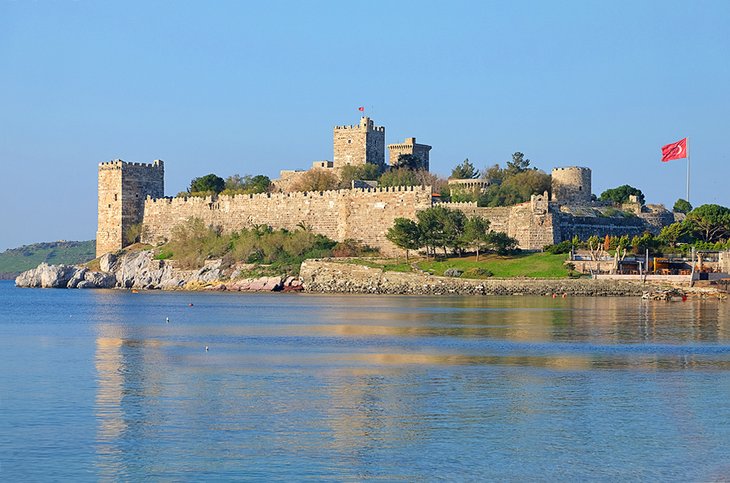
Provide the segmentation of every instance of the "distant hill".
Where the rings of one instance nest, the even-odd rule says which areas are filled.
[[[95,258],[95,240],[87,241],[64,241],[37,243],[6,250],[0,254],[0,279],[13,279],[21,272],[35,267],[44,262],[51,264],[76,264],[85,262]]]

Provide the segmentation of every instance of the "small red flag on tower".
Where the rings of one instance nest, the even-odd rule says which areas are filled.
[[[363,112],[364,112],[365,108],[366,107],[361,106],[359,108],[358,106],[358,111]]]
[[[666,145],[661,148],[662,152],[662,156],[661,161],[665,162],[676,159],[687,158],[687,137],[677,142]]]

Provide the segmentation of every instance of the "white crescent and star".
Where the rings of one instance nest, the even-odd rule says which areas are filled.
[[[676,147],[676,151],[675,155],[681,155],[683,151],[683,149],[681,145],[677,145]]]

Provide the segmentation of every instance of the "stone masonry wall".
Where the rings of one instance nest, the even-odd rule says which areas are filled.
[[[592,190],[591,183],[591,169],[583,167],[562,167],[553,169],[551,175],[551,184],[552,200],[564,204],[589,204],[591,201]]]
[[[383,167],[385,163],[385,128],[381,126],[375,126],[372,120],[367,117],[363,117],[358,125],[348,126],[336,126],[333,131],[333,147],[334,151],[333,164],[334,168],[340,168],[347,165],[362,165],[366,163],[371,163]]]
[[[147,196],[156,197],[164,197],[164,163],[160,160],[155,160],[152,164],[138,163],[129,163],[119,160],[100,164],[98,170],[98,211],[97,256],[121,249],[124,245],[124,234],[131,226],[143,222],[145,201]]]
[[[96,256],[121,249],[122,241],[122,219],[121,198],[122,184],[121,165],[115,162],[100,163],[98,170],[98,206],[97,210],[98,220],[98,227],[96,235]]]
[[[143,242],[155,244],[169,240],[173,228],[192,217],[201,218],[207,225],[220,226],[226,233],[261,224],[293,230],[302,222],[316,232],[337,241],[354,239],[380,249],[384,255],[401,255],[402,251],[386,239],[385,234],[397,217],[415,219],[416,212],[431,207],[431,187],[398,187],[392,188],[358,189],[305,193],[301,192],[195,198],[178,198],[146,199],[144,210]]]
[[[569,240],[577,235],[581,240],[585,240],[594,235],[601,237],[606,235],[615,236],[630,235],[628,236],[640,235],[647,230],[647,225],[642,219],[637,217],[631,218],[609,217],[581,217],[563,213],[557,215],[559,222],[555,224],[559,228],[557,236],[556,242]]]
[[[429,154],[432,147],[427,145],[416,143],[416,138],[406,138],[405,142],[398,144],[392,144],[388,145],[389,155],[389,164],[392,166],[398,166],[399,157],[402,155],[412,155],[419,160],[419,169],[429,170]]]
[[[506,233],[517,240],[519,248],[529,250],[540,250],[546,245],[555,243],[555,231],[553,225],[553,214],[546,211],[536,212],[532,202],[527,202],[509,207],[477,207],[476,203],[443,203],[444,206],[464,212],[467,216],[479,216],[489,221],[491,230]]]

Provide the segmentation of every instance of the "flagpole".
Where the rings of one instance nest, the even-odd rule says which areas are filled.
[[[686,190],[687,202],[690,202],[690,140],[688,135],[687,140],[687,181]]]

